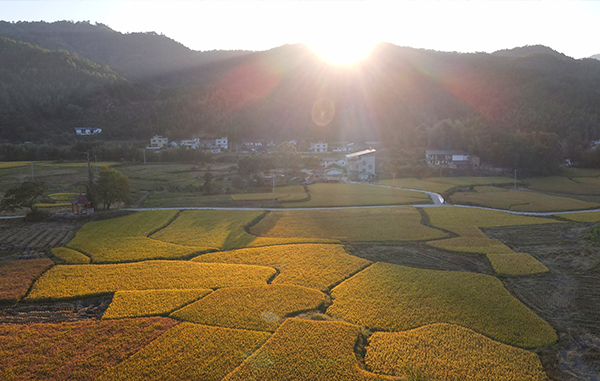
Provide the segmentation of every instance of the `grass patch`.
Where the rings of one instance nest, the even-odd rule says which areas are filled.
[[[171,314],[170,317],[190,322],[215,326],[255,330],[275,331],[285,317],[299,312],[317,309],[325,302],[325,295],[319,291],[303,287],[290,285],[267,285],[260,286],[220,289],[205,297]]]
[[[305,191],[303,186],[297,185],[291,186],[276,187],[274,196],[276,200],[285,202],[294,201],[301,201],[307,199],[308,195]],[[253,193],[235,194],[231,195],[231,198],[236,201],[249,201],[262,200],[267,201],[273,199],[273,192],[266,192],[264,193]]]
[[[175,327],[153,342],[117,366],[108,368],[97,380],[101,381],[124,380],[138,381],[180,380],[185,381],[192,380],[215,381],[220,380],[231,371],[268,338],[268,333],[205,326],[187,323],[182,323]]]
[[[405,178],[395,178],[393,182],[394,187],[402,188],[415,189],[427,191],[437,193],[442,193],[447,191],[455,187],[455,185],[436,182],[430,181],[427,179]],[[392,179],[387,179],[385,180],[379,181],[379,184],[383,185],[392,186]]]
[[[370,337],[365,360],[367,367],[376,372],[411,379],[412,375],[419,374],[425,379],[453,381],[476,380],[510,381],[517,380],[544,381],[548,380],[538,356],[531,352],[496,342],[467,328],[448,324],[434,324],[406,332],[390,333],[377,332]]]
[[[289,245],[273,246],[262,248],[253,248],[205,254],[193,259],[198,262],[213,262],[260,265],[276,268],[279,273],[272,283],[277,284],[288,284],[302,286],[326,291],[331,287],[370,264],[367,260],[347,254],[342,245],[322,244],[302,244],[300,245]]]
[[[334,288],[332,292],[334,303],[327,311],[331,315],[378,330],[402,331],[434,323],[447,323],[460,325],[507,344],[521,347],[532,348],[553,344],[557,339],[556,333],[549,325],[511,295],[499,280],[493,277],[481,274],[419,269],[383,263],[376,263]]]
[[[591,223],[600,221],[600,211],[595,212],[573,213],[559,214],[555,214],[554,216],[577,222],[586,222]]]
[[[175,321],[164,318],[152,318],[150,319],[129,319],[114,321],[85,320],[71,323],[17,324],[0,325],[0,355],[2,362],[0,369],[0,380],[94,380],[104,368],[121,362],[151,342],[174,325]]]
[[[431,224],[437,227],[458,226],[494,227],[556,223],[561,223],[552,219],[515,215],[499,211],[486,210],[474,208],[452,207],[436,207],[434,208],[423,208],[429,218]]]
[[[292,202],[284,204],[287,207],[326,207],[349,206],[389,205],[406,204],[426,204],[431,203],[430,197],[422,193],[395,189],[392,197],[392,189],[364,184],[342,184],[320,183],[311,185],[309,187],[310,200],[302,202]]]
[[[549,270],[533,257],[527,253],[517,253],[499,241],[488,237],[476,227],[443,227],[446,229],[461,235],[461,237],[447,239],[428,242],[428,245],[438,248],[450,251],[473,253],[485,254],[490,261],[495,272],[499,274],[510,275],[526,275],[545,272]]]
[[[90,264],[91,259],[85,255],[79,252],[69,248],[65,247],[58,247],[51,250],[52,254],[63,262],[67,264]]]
[[[90,257],[94,263],[105,263],[128,262],[152,259],[177,259],[186,257],[196,252],[200,252],[211,249],[211,247],[198,247],[182,246],[153,239],[146,237],[166,225],[177,215],[178,211],[174,210],[156,211],[140,212],[122,217],[87,223],[79,230],[76,236],[67,246],[84,253]]]
[[[475,187],[475,191],[454,193],[451,197],[454,202],[458,203],[476,205],[493,208],[517,211],[530,211],[535,212],[556,211],[586,209],[600,207],[600,204],[587,202],[565,197],[553,196],[540,193],[525,191],[518,191],[493,187]]]
[[[276,272],[273,268],[259,266],[215,263],[202,263],[182,261],[147,261],[136,263],[97,265],[61,265],[55,266],[44,274],[33,286],[27,300],[61,299],[106,294],[124,290],[195,289],[258,285],[266,284],[267,280],[274,276]]]
[[[399,207],[395,208],[373,208],[326,210],[296,211],[278,211],[269,213],[264,219],[250,229],[251,233],[260,236],[278,238],[328,238],[343,241],[397,241],[428,240],[447,237],[446,233],[428,227],[421,224],[421,216],[417,209],[410,207]]]
[[[391,380],[387,377],[374,375],[359,368],[354,353],[354,347],[360,333],[359,327],[341,322],[313,321],[294,319],[287,319],[273,335],[267,341],[264,345],[224,379],[225,381],[250,380],[276,380],[280,381],[313,380],[343,380],[347,381],[364,380]]]
[[[315,237],[287,239],[260,237],[247,233],[245,227],[264,215],[264,211],[234,211],[209,210],[205,211],[185,211],[170,225],[151,236],[154,239],[178,245],[186,245],[215,250],[225,250],[248,247],[255,247],[295,243],[314,242],[332,242],[332,239],[314,239]]]
[[[189,290],[181,289],[179,290],[169,290],[117,291],[114,296],[108,308],[101,318],[106,319],[157,316],[167,316],[172,312],[209,294],[213,290],[207,289],[191,289]]]
[[[0,303],[13,303],[18,301],[23,298],[34,280],[43,272],[54,265],[53,261],[47,258],[11,261],[0,261]]]

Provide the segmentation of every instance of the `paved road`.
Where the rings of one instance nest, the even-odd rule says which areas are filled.
[[[353,206],[331,207],[322,207],[274,208],[240,207],[178,207],[156,208],[125,208],[121,210],[134,211],[171,210],[206,210],[253,211],[261,210],[264,211],[280,211],[284,210],[288,211],[301,210],[322,210],[345,209],[380,208],[403,206],[410,206],[422,208],[437,207],[448,207],[471,208],[503,212],[511,214],[529,216],[551,216],[555,214],[564,214],[594,212],[600,212],[600,209],[577,210],[569,211],[537,212],[526,212],[512,211],[485,207],[475,206],[448,204],[440,194],[422,190],[406,188],[394,187],[394,189],[412,191],[426,194],[430,196],[432,204],[387,205],[369,206]],[[0,219],[7,219],[22,218],[25,216],[11,216],[7,217],[0,217]],[[384,187],[391,188],[391,186],[373,184],[372,186]]]

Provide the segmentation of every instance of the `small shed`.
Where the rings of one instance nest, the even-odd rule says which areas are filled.
[[[73,201],[71,201],[72,207],[72,212],[78,214],[89,214],[93,213],[93,209],[90,202],[85,195],[77,195]]]

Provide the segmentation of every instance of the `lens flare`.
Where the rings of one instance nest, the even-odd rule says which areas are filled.
[[[331,100],[323,98],[316,101],[313,106],[311,115],[312,115],[313,122],[319,126],[325,126],[329,124],[332,120],[335,114],[335,105]]]
[[[325,39],[309,43],[309,46],[324,59],[336,65],[350,65],[359,61],[369,54],[376,42],[363,39],[347,38],[349,39]]]

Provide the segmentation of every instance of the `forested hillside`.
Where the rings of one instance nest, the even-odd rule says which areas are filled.
[[[576,60],[542,46],[531,46],[495,52],[468,54],[441,52],[401,47],[383,43],[375,47],[367,59],[353,66],[335,66],[324,61],[307,46],[300,44],[283,46],[268,51],[235,55],[199,65],[187,65],[195,53],[163,36],[147,35],[135,37],[157,46],[155,50],[127,45],[121,38],[134,38],[105,28],[108,35],[116,34],[114,51],[126,52],[132,48],[129,65],[143,67],[145,59],[160,69],[160,75],[144,79],[126,76],[113,67],[90,62],[73,53],[48,51],[6,39],[2,41],[4,59],[0,63],[3,87],[0,96],[2,123],[0,138],[13,142],[65,139],[72,134],[72,126],[91,125],[104,128],[103,139],[147,140],[151,134],[161,133],[173,139],[228,134],[233,141],[244,138],[275,139],[380,140],[401,151],[408,161],[421,156],[423,148],[466,149],[497,166],[527,168],[536,173],[547,173],[567,158],[576,163],[590,163],[586,151],[593,141],[600,139],[600,62],[593,59]],[[81,41],[87,39],[87,46],[93,46],[99,26],[59,23],[67,29],[74,26],[94,29],[87,37],[75,36],[70,40]],[[175,66],[161,66],[162,42],[170,41]],[[42,23],[17,23],[23,30],[45,27]],[[329,115],[333,118],[327,123],[315,122],[314,116]],[[136,49],[145,50],[145,56],[135,55]],[[20,36],[27,41],[32,32]]]

